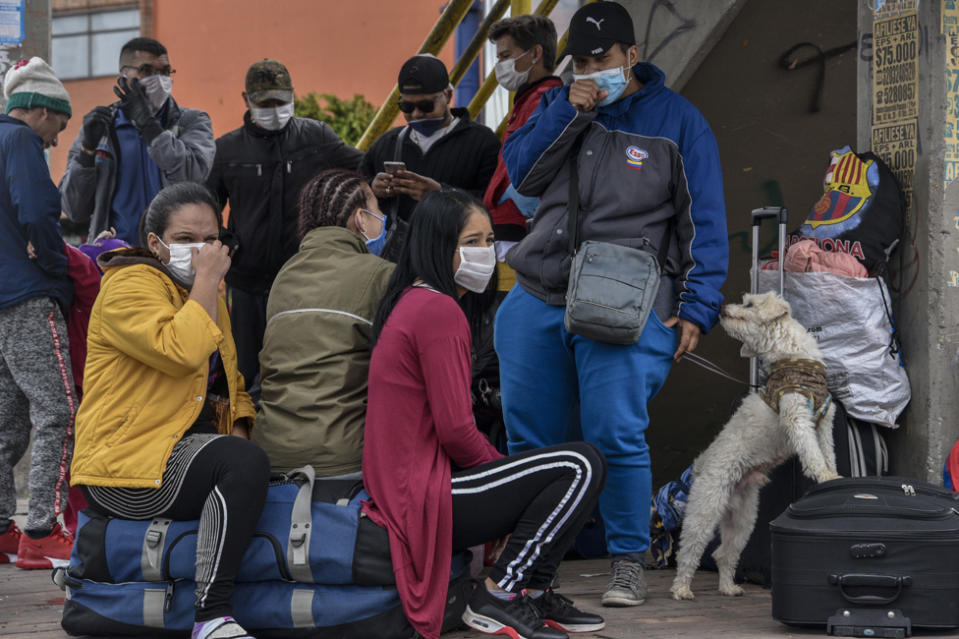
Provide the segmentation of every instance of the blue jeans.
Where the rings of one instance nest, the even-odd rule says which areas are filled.
[[[666,381],[678,341],[677,331],[666,327],[653,311],[636,345],[610,344],[567,333],[563,325],[565,307],[548,305],[516,285],[502,303],[495,318],[495,347],[499,358],[503,408],[510,454],[564,442],[574,417],[573,412],[578,401],[583,438],[598,447],[608,462],[607,484],[598,501],[606,528],[607,548],[612,555],[644,552],[649,544],[649,520],[652,485],[649,450],[644,434],[649,421],[647,405]]]

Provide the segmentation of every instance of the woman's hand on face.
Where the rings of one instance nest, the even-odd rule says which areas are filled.
[[[231,261],[229,254],[229,248],[217,240],[198,249],[193,249],[193,255],[192,259],[197,278],[205,278],[217,284],[224,278],[230,267]]]

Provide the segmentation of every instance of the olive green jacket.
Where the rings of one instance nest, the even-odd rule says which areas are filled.
[[[260,409],[251,438],[268,452],[272,469],[284,472],[310,463],[320,477],[360,471],[361,466],[372,321],[394,265],[369,253],[361,237],[343,227],[320,227],[309,232],[302,240],[299,251],[282,267],[271,289],[267,309],[267,325],[260,357],[261,387]]]

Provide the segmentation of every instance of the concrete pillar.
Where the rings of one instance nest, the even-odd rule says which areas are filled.
[[[17,60],[34,56],[40,56],[49,63],[51,47],[51,0],[20,0],[20,10],[24,12],[24,39],[18,44],[0,43],[0,80],[6,72]],[[0,108],[5,107],[5,100],[0,90]]]
[[[959,434],[959,182],[955,181],[959,164],[959,13],[956,0],[872,0],[859,3],[858,149],[870,149],[885,159],[904,185],[909,206],[903,243],[893,259],[892,278],[896,316],[912,390],[912,400],[904,415],[901,427],[888,438],[894,472],[939,483],[944,458]]]

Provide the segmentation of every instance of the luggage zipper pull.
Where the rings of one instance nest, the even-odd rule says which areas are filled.
[[[916,496],[916,492],[913,486],[908,484],[902,484],[901,487],[905,495],[910,496]]]
[[[174,591],[174,582],[170,581],[172,582],[168,582],[165,593],[164,610],[165,612],[169,612],[172,607]]]

